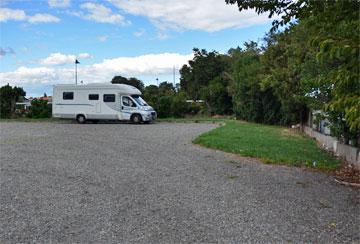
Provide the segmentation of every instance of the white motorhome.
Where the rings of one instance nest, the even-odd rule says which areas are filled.
[[[131,121],[134,123],[149,122],[155,120],[157,115],[153,108],[146,103],[141,97],[141,92],[135,87],[123,84],[99,84],[75,85],[66,84],[62,85],[55,85],[53,91],[52,113],[54,118],[76,119],[78,123],[84,123],[88,120],[96,122],[99,120],[114,120]]]

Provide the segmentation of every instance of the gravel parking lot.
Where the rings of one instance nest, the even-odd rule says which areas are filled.
[[[158,123],[147,125],[115,124],[27,123],[0,123],[1,168],[0,215],[0,243],[59,243],[167,243],[200,242],[204,243],[275,242],[360,243],[360,199],[358,190],[336,184],[331,177],[321,173],[295,168],[262,164],[255,160],[237,157],[221,152],[194,146],[191,142],[196,136],[215,127],[215,124],[178,124]]]

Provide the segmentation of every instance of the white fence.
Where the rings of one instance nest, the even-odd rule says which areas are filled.
[[[305,126],[304,128],[304,132],[311,137],[315,138],[322,146],[324,148],[327,150],[334,152],[334,154],[342,158],[348,162],[349,163],[353,164],[358,168],[360,168],[360,149],[352,146],[341,144],[337,139],[337,138],[325,135],[313,130],[311,127]]]

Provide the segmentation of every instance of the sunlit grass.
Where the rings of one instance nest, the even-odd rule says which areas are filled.
[[[264,163],[283,164],[298,166],[302,166],[313,167],[323,169],[335,169],[340,166],[340,162],[335,158],[317,146],[315,140],[303,135],[292,132],[284,127],[272,126],[250,123],[242,123],[234,121],[227,121],[225,125],[203,134],[197,138],[192,142],[208,147],[238,154],[242,156],[260,158]]]

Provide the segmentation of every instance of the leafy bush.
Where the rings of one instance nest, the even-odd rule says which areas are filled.
[[[203,109],[204,105],[203,107],[203,104],[197,103],[193,102],[195,103],[190,103],[192,104],[188,105],[188,108],[187,113],[191,115],[195,115],[200,113]]]
[[[208,107],[208,111],[212,114],[228,114],[232,113],[232,98],[229,96],[227,88],[227,81],[226,81],[219,76],[210,81],[210,82],[208,86],[202,88],[201,91],[201,97],[204,101],[205,99],[206,104]]]
[[[171,108],[171,113],[173,117],[183,117],[188,111],[189,106],[186,102],[186,98],[185,94],[181,93],[178,93],[176,96],[172,97]]]
[[[45,100],[36,99],[32,100],[30,109],[28,114],[27,115],[28,117],[33,118],[50,118],[52,113],[52,109],[51,105]]]
[[[144,98],[157,112],[159,118],[174,117],[183,117],[189,110],[189,106],[186,102],[186,94],[183,92],[176,91],[172,83],[162,82],[159,86],[151,85],[145,87],[143,94]]]
[[[157,101],[156,105],[155,103],[155,108],[157,112],[159,118],[163,118],[170,117],[172,114],[171,110],[172,98],[171,96],[161,96]]]

